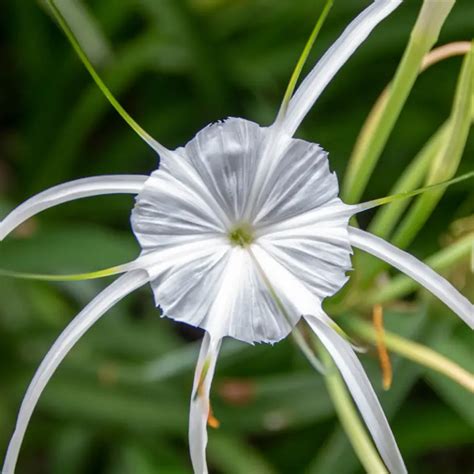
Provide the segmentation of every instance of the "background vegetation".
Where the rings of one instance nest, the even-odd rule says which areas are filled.
[[[135,119],[169,148],[183,144],[210,121],[239,115],[266,125],[274,118],[292,69],[322,7],[321,0],[63,0],[70,23],[83,34],[83,44],[110,87]],[[200,332],[159,318],[148,287],[122,303],[99,322],[73,350],[48,387],[32,420],[20,458],[18,473],[178,474],[190,472],[186,440],[188,405]],[[31,194],[55,184],[83,176],[114,173],[148,173],[157,167],[157,157],[140,141],[103,98],[40,1],[7,0],[0,3],[0,216]],[[361,467],[337,419],[322,376],[314,372],[289,339],[272,347],[226,343],[214,383],[213,408],[222,426],[210,433],[209,460],[217,473],[304,473],[320,474],[361,472]],[[361,356],[390,420],[411,473],[472,473],[474,465],[469,444],[473,440],[474,408],[468,392],[445,377],[392,354],[394,381],[391,389],[384,393],[375,349]],[[101,197],[61,206],[27,223],[0,246],[0,267],[45,273],[71,273],[102,268],[133,259],[139,250],[128,225],[132,197]],[[0,278],[0,458],[12,432],[19,403],[36,366],[65,324],[108,282],[44,283]],[[332,166],[342,180],[358,133],[377,96],[394,75],[422,1],[410,0],[382,24],[327,89],[297,134],[328,149]],[[385,195],[422,146],[449,115],[462,59],[454,58],[438,63],[418,78],[363,197],[367,199]],[[445,307],[411,288],[386,307],[385,323],[388,329],[434,348],[467,368],[473,363],[468,332]],[[473,191],[472,181],[450,188],[408,249],[422,259],[472,233]],[[337,1],[311,54],[310,65],[327,49],[350,19],[368,2]],[[474,8],[471,0],[458,1],[442,30],[439,44],[473,37]],[[465,295],[474,295],[468,255],[464,254],[443,270]],[[350,317],[370,317],[370,309],[358,303],[348,308],[342,302],[341,324]],[[457,174],[472,169],[474,142],[470,136]],[[373,262],[365,261],[357,273],[361,278]],[[378,278],[387,281],[394,272],[379,273]],[[375,288],[373,280],[364,291]]]

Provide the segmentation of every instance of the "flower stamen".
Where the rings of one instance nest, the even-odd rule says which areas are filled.
[[[385,333],[383,323],[383,309],[380,304],[376,304],[373,309],[373,323],[376,333],[376,343],[382,374],[382,381],[384,390],[389,390],[392,383],[392,368],[391,363],[385,342]]]
[[[228,235],[230,242],[233,246],[239,246],[245,248],[249,247],[254,241],[254,231],[251,225],[247,223],[242,223],[232,229],[231,229]]]
[[[207,422],[208,426],[214,429],[218,429],[220,426],[220,421],[215,417],[213,413],[212,407],[213,406],[209,405],[209,411],[208,418]]]

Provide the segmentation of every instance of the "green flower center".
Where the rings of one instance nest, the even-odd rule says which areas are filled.
[[[231,230],[228,235],[230,241],[233,246],[240,246],[245,248],[249,246],[253,243],[254,239],[254,233],[253,229],[251,225],[246,223],[243,223],[238,225]]]

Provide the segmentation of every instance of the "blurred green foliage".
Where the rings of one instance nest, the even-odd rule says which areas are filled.
[[[268,125],[276,114],[289,76],[324,2],[316,0],[63,0],[69,22],[83,34],[82,43],[112,90],[138,122],[169,148],[185,143],[208,122],[230,116],[241,116]],[[190,472],[186,440],[188,404],[200,332],[159,318],[148,289],[144,289],[115,308],[88,333],[68,357],[46,390],[31,423],[20,457],[19,473],[177,474]],[[105,173],[146,173],[156,168],[157,158],[121,120],[98,91],[40,1],[6,0],[0,4],[0,215],[34,192],[69,179]],[[314,372],[289,340],[275,346],[251,346],[226,341],[214,384],[213,409],[222,426],[210,434],[209,461],[217,473],[282,473],[346,474],[360,472],[360,466],[334,414],[322,377]],[[34,219],[0,246],[0,267],[52,274],[87,271],[121,263],[134,257],[138,251],[127,220],[134,200],[128,197],[103,197],[61,206]],[[411,472],[426,474],[472,472],[474,465],[469,445],[473,439],[474,411],[467,392],[446,378],[394,356],[394,385],[380,397]],[[36,366],[62,328],[106,283],[98,281],[54,284],[0,279],[0,458],[11,434],[19,402]],[[332,168],[342,177],[355,139],[373,102],[394,73],[422,2],[411,0],[384,22],[332,82],[297,134],[329,149]],[[436,65],[419,77],[363,198],[367,199],[386,195],[398,177],[427,140],[449,116],[461,60],[457,57]],[[473,363],[468,333],[446,310],[419,293],[385,313],[389,329],[434,348],[467,368]],[[437,250],[448,238],[450,222],[473,213],[472,181],[450,188],[409,249],[422,259]],[[365,2],[337,1],[310,56],[309,65],[326,49]],[[439,44],[473,37],[473,0],[459,0],[443,29]],[[465,294],[473,290],[467,261],[460,261],[449,273]],[[378,392],[382,386],[375,350],[361,357]],[[474,142],[470,136],[458,173],[472,169]]]

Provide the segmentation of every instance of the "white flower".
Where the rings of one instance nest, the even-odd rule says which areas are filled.
[[[271,129],[264,129],[254,123],[240,119],[229,120],[208,126],[183,148],[176,150],[173,158],[163,157],[159,167],[144,184],[132,215],[132,226],[143,250],[141,259],[149,274],[157,303],[168,317],[203,328],[216,340],[228,336],[247,342],[277,342],[288,335],[302,315],[314,312],[324,298],[337,292],[347,282],[346,271],[350,269],[351,250],[348,232],[348,219],[354,209],[342,203],[338,197],[337,178],[329,172],[327,155],[319,146],[280,134],[275,139]],[[266,277],[286,309],[288,320],[282,313],[268,287]]]
[[[377,0],[354,20],[308,75],[273,125],[265,128],[247,120],[232,118],[209,126],[197,134],[185,147],[170,151],[149,137],[144,137],[160,155],[160,167],[150,176],[106,176],[79,180],[58,186],[40,194],[18,207],[0,223],[0,239],[4,238],[21,223],[38,212],[61,203],[89,196],[118,193],[138,194],[132,217],[133,230],[142,248],[142,254],[133,262],[118,268],[124,274],[94,299],[68,326],[45,357],[28,389],[19,412],[16,429],[9,446],[3,473],[13,474],[24,433],[40,394],[60,363],[80,337],[114,304],[147,282],[151,283],[156,301],[166,316],[206,330],[196,370],[190,412],[189,441],[194,472],[207,473],[205,454],[211,383],[222,338],[229,336],[249,343],[262,342],[274,343],[289,335],[302,316],[331,354],[343,377],[386,465],[391,473],[405,473],[406,469],[387,421],[368,379],[350,344],[334,330],[331,320],[322,310],[323,299],[334,294],[346,283],[351,265],[352,245],[383,259],[405,272],[435,294],[472,327],[473,305],[440,276],[413,257],[379,238],[349,226],[349,217],[368,206],[348,206],[339,199],[337,178],[329,170],[327,155],[319,145],[292,138],[302,120],[330,80],[376,25],[400,4],[402,0]]]

